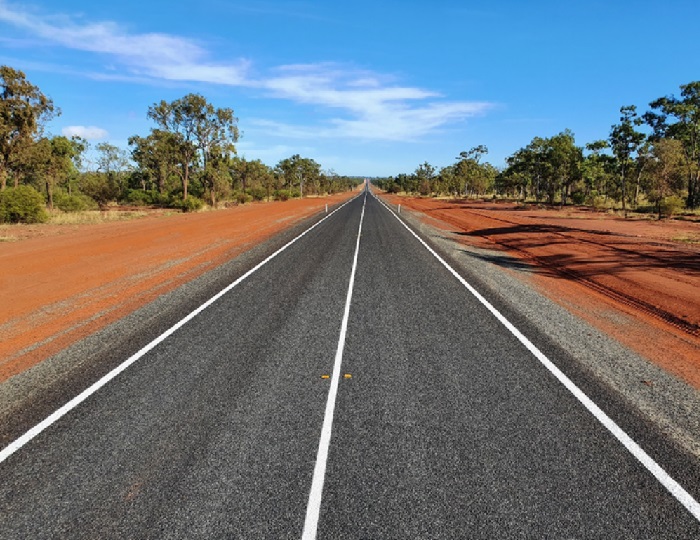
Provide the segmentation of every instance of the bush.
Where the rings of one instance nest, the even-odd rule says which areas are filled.
[[[580,191],[576,191],[571,194],[571,199],[574,205],[582,205],[585,203],[586,199],[586,195],[584,192]]]
[[[17,223],[42,223],[48,221],[48,215],[45,209],[45,201],[43,195],[30,186],[19,186],[15,188],[8,188],[0,192],[0,222]]]
[[[204,201],[196,197],[192,196],[188,196],[186,199],[177,201],[173,203],[173,207],[181,209],[184,212],[193,212],[201,209],[204,205]]]
[[[126,194],[125,201],[133,205],[139,206],[150,205],[152,202],[152,196],[151,192],[138,189],[129,189]]]
[[[265,199],[267,195],[267,192],[265,188],[258,186],[260,187],[254,187],[247,190],[247,192],[252,198],[252,200],[261,201]]]
[[[275,191],[274,196],[275,200],[286,201],[291,197],[291,194],[289,190],[279,190]]]
[[[234,200],[239,204],[245,204],[252,201],[253,197],[243,192],[237,192],[234,197]]]
[[[98,207],[97,203],[91,198],[81,193],[69,195],[63,192],[58,192],[53,195],[54,206],[65,212],[77,212],[97,209]]]
[[[659,204],[659,214],[670,218],[681,211],[684,207],[684,200],[677,196],[670,196],[664,198]]]

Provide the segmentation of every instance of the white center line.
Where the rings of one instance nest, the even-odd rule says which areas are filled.
[[[626,448],[668,491],[677,500],[700,522],[700,503],[677,482],[618,425],[522,333],[422,239],[395,213],[382,201],[374,197],[383,206],[481,303],[514,336],[527,348],[558,381],[569,390],[582,405]]]
[[[305,522],[301,540],[315,540],[316,538],[321,506],[323,489],[332,430],[334,412],[339,383],[342,360],[346,336],[359,252],[361,234],[366,202],[367,193],[365,192],[355,251],[339,338],[325,411],[312,483],[308,501]]]
[[[211,305],[296,242],[312,230],[328,219],[342,208],[362,194],[358,195],[345,203],[294,238],[200,306],[115,368],[65,404],[45,419],[0,451],[0,464],[38,435],[112,380],[142,357]]]

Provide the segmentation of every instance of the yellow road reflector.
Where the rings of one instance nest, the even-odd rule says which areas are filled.
[[[345,379],[350,379],[352,378],[352,374],[348,373],[345,373],[344,376]]]
[[[321,378],[324,379],[329,379],[330,377],[330,375],[326,374],[321,375]]]

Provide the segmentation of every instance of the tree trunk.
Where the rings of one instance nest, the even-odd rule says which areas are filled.
[[[639,199],[639,195],[641,187],[640,188],[642,173],[641,169],[637,175],[636,186],[635,190],[634,203],[635,207],[637,207],[639,203],[638,201]]]
[[[51,182],[47,180],[46,183],[46,188],[48,201],[48,205],[49,209],[53,210],[53,195],[51,186]]]
[[[187,192],[188,185],[189,167],[189,163],[186,163],[184,167],[183,178],[182,176],[183,182],[183,200],[186,200],[188,195],[188,190]]]
[[[626,196],[626,181],[624,169],[623,169],[621,177],[622,197],[622,201],[623,217],[627,218]]]
[[[696,173],[690,172],[688,180],[688,194],[686,202],[687,209],[694,209],[700,206],[700,170]]]

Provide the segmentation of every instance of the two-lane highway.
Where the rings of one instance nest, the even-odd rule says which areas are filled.
[[[700,538],[700,523],[694,514],[699,484],[683,478],[681,492],[673,493],[567,387],[371,194],[363,193],[303,235],[143,354],[112,379],[12,452],[5,452],[0,467],[0,538],[353,538]],[[662,447],[662,434],[649,434]],[[319,455],[328,460],[319,468]]]

